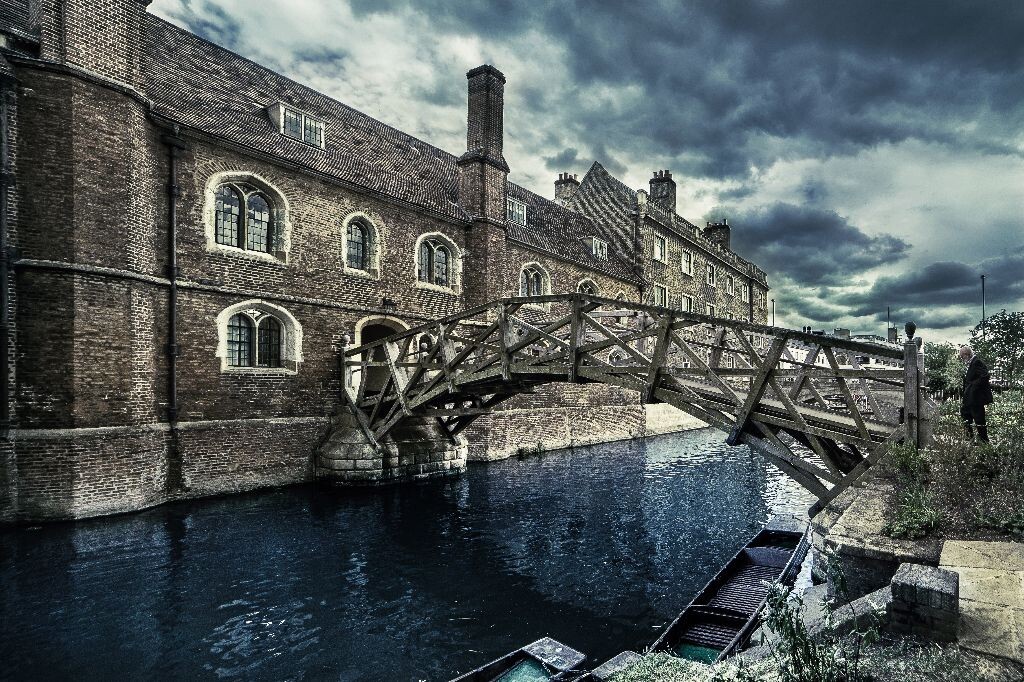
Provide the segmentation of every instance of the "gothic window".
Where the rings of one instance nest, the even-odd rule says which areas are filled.
[[[599,295],[599,291],[597,285],[592,280],[586,279],[580,282],[578,286],[578,292],[581,293],[593,296]]]
[[[239,228],[241,223],[240,210],[242,200],[238,192],[228,185],[223,185],[217,189],[216,196],[215,221],[216,239],[217,243],[236,246],[238,242]]]
[[[368,232],[365,226],[359,221],[352,221],[349,225],[348,229],[347,252],[347,266],[354,269],[363,270],[368,270]]]
[[[275,238],[272,204],[257,188],[244,184],[231,183],[222,185],[216,189],[215,222],[215,238],[217,243],[242,249],[261,252],[272,252]]]
[[[257,366],[276,368],[281,366],[281,352],[282,332],[281,325],[275,318],[265,315],[260,322],[258,328]]]
[[[238,367],[252,366],[253,350],[253,321],[247,316],[240,313],[231,317],[228,324],[227,348],[228,358],[227,362],[229,366]]]
[[[449,247],[437,239],[425,239],[420,243],[418,277],[420,281],[444,287],[451,287],[452,277],[452,259]]]
[[[520,296],[527,297],[532,297],[541,296],[546,294],[546,275],[540,267],[536,265],[528,265],[523,268],[521,272],[520,285]]]

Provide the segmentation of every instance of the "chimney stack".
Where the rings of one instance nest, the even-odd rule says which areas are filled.
[[[503,92],[505,81],[504,75],[494,67],[489,65],[482,65],[467,72],[468,86],[467,152],[460,158],[460,162],[472,158],[480,159],[507,173],[509,169],[503,157]]]
[[[555,183],[555,200],[559,205],[564,206],[568,203],[580,185],[576,174],[564,173],[560,173]]]
[[[712,242],[717,244],[727,250],[731,250],[731,229],[726,218],[720,222],[708,222],[703,232],[705,238]]]
[[[468,93],[467,151],[456,161],[459,171],[459,203],[464,210],[475,218],[481,218],[503,224],[505,220],[505,185],[509,168],[503,156],[503,91],[506,77],[491,65],[482,65],[467,72]]]
[[[669,170],[660,170],[655,172],[650,182],[650,197],[651,201],[671,213],[675,213],[676,207],[676,184]]]

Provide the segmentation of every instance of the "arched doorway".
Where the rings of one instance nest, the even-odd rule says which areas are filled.
[[[406,325],[397,320],[386,318],[376,318],[367,321],[356,329],[355,345],[362,345],[374,342],[407,329]],[[387,367],[367,367],[365,379],[365,393],[376,393],[382,389],[390,373]],[[380,362],[387,359],[384,345],[380,345],[363,354],[362,360]]]

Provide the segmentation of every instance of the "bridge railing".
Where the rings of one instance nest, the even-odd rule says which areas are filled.
[[[343,352],[344,395],[370,441],[376,445],[403,419],[413,415],[432,418],[452,438],[508,398],[552,382],[603,383],[637,391],[644,402],[667,402],[729,433],[729,443],[752,445],[822,499],[830,499],[875,461],[887,443],[895,439],[926,437],[927,406],[923,401],[923,362],[913,342],[903,349],[583,294],[564,294],[538,297],[501,299]]]

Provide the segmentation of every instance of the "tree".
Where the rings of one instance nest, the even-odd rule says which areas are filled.
[[[988,363],[993,380],[1008,386],[1019,387],[1024,384],[1024,312],[1008,312],[1004,309],[986,320],[984,324],[979,323],[971,332],[971,344],[984,361]]]
[[[960,389],[960,384],[956,382],[950,383],[947,369],[950,359],[955,358],[958,351],[957,347],[949,342],[940,343],[926,342],[924,355],[927,380],[927,384],[930,391],[947,393]]]

